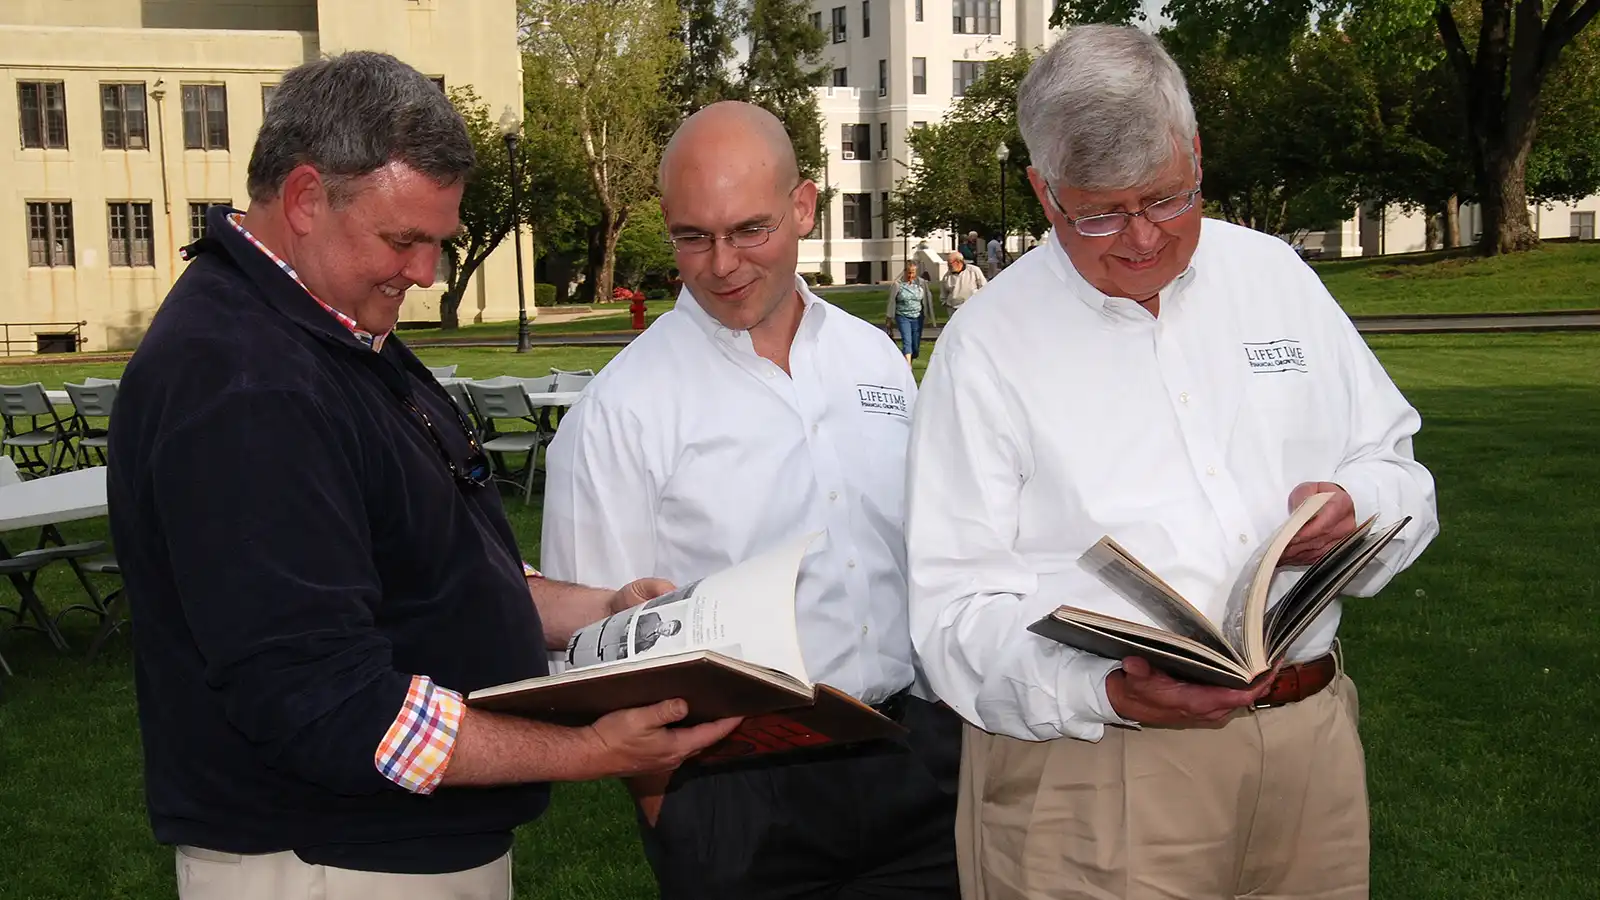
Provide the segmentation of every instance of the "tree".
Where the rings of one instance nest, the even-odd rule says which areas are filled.
[[[590,0],[581,4],[556,0],[521,0],[523,22],[537,23],[524,30],[524,68],[541,70],[554,86],[550,105],[567,113],[565,128],[575,131],[599,216],[591,229],[589,282],[596,300],[611,297],[617,240],[633,207],[652,198],[663,133],[677,114],[665,86],[667,76],[678,64],[684,48],[673,36],[680,23],[673,0]]]
[[[616,279],[619,284],[636,287],[650,283],[661,283],[665,275],[675,264],[676,260],[670,244],[662,212],[658,204],[642,204],[630,217],[619,238],[617,249]]]
[[[518,150],[518,192],[521,203],[520,211],[512,208],[510,161],[503,134],[488,108],[469,85],[449,90],[450,99],[464,119],[476,153],[476,164],[467,177],[460,207],[461,234],[445,242],[442,252],[448,260],[448,275],[440,306],[441,328],[452,329],[459,326],[459,307],[467,285],[493,250],[509,235],[515,221],[529,224],[529,239],[535,247],[543,234],[566,226],[568,186],[571,182],[570,165],[549,130],[537,127],[526,130]]]
[[[1015,97],[1033,59],[1027,50],[1017,50],[1011,55],[990,60],[983,73],[956,102],[942,122],[913,130],[906,139],[912,156],[907,177],[900,180],[889,208],[889,217],[909,233],[924,235],[950,228],[957,234],[975,230],[985,235],[998,231],[1001,221],[1000,165],[995,156],[998,145],[1004,141],[1011,153],[1006,165],[1006,225],[1011,232],[1041,235],[1049,226],[1027,182],[1028,154],[1017,127]]]
[[[1485,222],[1480,249],[1490,255],[1529,249],[1537,243],[1529,221],[1528,167],[1548,86],[1564,52],[1600,13],[1600,0],[1556,0],[1547,11],[1545,0],[1482,0],[1477,5],[1439,0],[1288,0],[1169,0],[1162,12],[1169,19],[1251,40],[1284,42],[1313,20],[1338,23],[1364,42],[1384,45],[1423,22],[1432,22],[1449,71],[1453,74],[1462,101],[1475,187]],[[1058,3],[1052,22],[1087,21],[1089,15],[1127,22],[1130,4],[1111,0],[1083,4]],[[1411,67],[1419,60],[1396,54],[1397,62]]]
[[[745,11],[736,0],[679,0],[680,24],[676,34],[686,49],[668,76],[668,88],[680,115],[685,117],[710,104],[738,96],[729,66],[735,55],[734,36],[742,30]]]
[[[748,15],[749,56],[742,66],[738,97],[769,110],[782,121],[793,142],[802,176],[815,179],[821,174],[823,167],[821,132],[822,118],[813,89],[823,84],[827,72],[821,61],[825,35],[809,23],[810,4],[804,0],[753,0]]]

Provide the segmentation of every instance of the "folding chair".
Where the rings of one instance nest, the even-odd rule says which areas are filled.
[[[453,364],[448,366],[434,367],[430,366],[426,367],[435,379],[442,379],[454,377],[459,364]]]
[[[567,392],[582,391],[594,378],[594,374],[572,373],[557,373],[554,377],[554,385],[552,389],[555,392]]]
[[[481,417],[484,430],[483,447],[489,454],[497,469],[506,469],[503,453],[526,453],[527,457],[522,472],[522,487],[525,503],[530,503],[538,449],[545,441],[545,435],[537,420],[535,411],[528,401],[525,387],[520,379],[509,378],[509,384],[492,384],[481,382],[468,382],[466,386],[473,404]],[[501,433],[496,427],[497,420],[520,419],[534,426],[533,431],[523,430]],[[516,479],[502,479],[496,478],[516,485]]]
[[[74,453],[74,466],[82,466],[90,462],[90,450],[97,451],[102,465],[106,463],[106,454],[108,443],[108,429],[90,426],[89,418],[104,418],[109,419],[118,389],[117,385],[111,383],[95,385],[66,383],[64,387],[75,409],[71,430],[78,437]]]
[[[104,613],[95,636],[92,640],[87,655],[92,660],[116,631],[129,622],[127,618],[118,611],[118,604],[124,592],[124,587],[120,585],[105,596],[101,605]],[[104,555],[84,560],[81,564],[84,571],[100,574],[121,576],[120,566],[114,555]]]
[[[120,386],[120,378],[109,379],[90,376],[85,376],[82,383],[88,386],[100,386],[105,385]]]
[[[527,393],[541,393],[554,392],[557,375],[543,376],[520,379]]]
[[[26,576],[35,573],[45,562],[37,560],[0,559],[0,576],[7,576],[18,589],[22,596],[22,607],[14,611],[10,607],[0,606],[0,611],[13,612],[20,623],[22,611],[39,602],[37,597],[32,591],[32,587]],[[2,654],[0,656],[0,671],[10,678],[15,676]]]
[[[0,385],[0,442],[17,460],[20,467],[35,473],[52,474],[69,448],[72,431],[68,423],[62,421],[41,384],[35,383],[17,386]],[[52,448],[51,460],[45,459],[44,448]],[[24,418],[29,420],[26,429],[19,426],[18,421]]]
[[[551,375],[555,376],[568,375],[583,375],[592,376],[596,374],[592,368],[588,368],[575,370],[565,370],[554,367],[551,367]]]

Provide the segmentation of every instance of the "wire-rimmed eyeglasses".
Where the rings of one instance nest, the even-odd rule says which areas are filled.
[[[720,240],[725,240],[731,246],[737,249],[750,249],[764,245],[770,241],[771,235],[779,229],[786,218],[786,214],[771,225],[753,225],[731,231],[719,236],[705,233],[694,233],[672,236],[667,239],[677,253],[694,254],[708,252]]]
[[[459,409],[454,410],[469,452],[465,460],[458,462],[455,455],[450,452],[430,417],[421,405],[408,396],[402,399],[403,406],[421,421],[430,439],[443,459],[453,479],[461,484],[479,487],[489,484],[492,478],[492,471],[488,456],[470,424]]]
[[[1115,235],[1126,229],[1134,217],[1142,217],[1152,224],[1156,224],[1172,220],[1187,213],[1194,205],[1201,188],[1198,183],[1191,189],[1153,202],[1135,211],[1101,213],[1074,218],[1065,211],[1056,195],[1056,188],[1046,182],[1048,199],[1059,215],[1083,237],[1107,237]]]

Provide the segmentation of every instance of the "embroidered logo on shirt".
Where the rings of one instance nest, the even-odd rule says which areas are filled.
[[[858,384],[857,389],[862,411],[869,413],[896,416],[903,418],[909,418],[906,394],[901,388],[868,384]]]
[[[1248,365],[1252,374],[1268,374],[1284,372],[1297,372],[1304,373],[1308,371],[1305,353],[1299,341],[1288,339],[1266,342],[1244,342],[1244,349]]]

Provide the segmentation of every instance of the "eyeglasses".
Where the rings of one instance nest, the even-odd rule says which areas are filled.
[[[769,226],[750,226],[732,231],[720,236],[702,233],[687,234],[669,237],[668,242],[677,253],[696,254],[710,251],[719,240],[726,240],[730,246],[739,249],[750,249],[764,245],[770,241],[771,235],[779,229],[786,218],[786,214]]]
[[[1199,183],[1191,189],[1151,203],[1136,211],[1104,213],[1074,218],[1063,209],[1057,196],[1055,187],[1047,184],[1047,196],[1052,206],[1079,234],[1085,237],[1106,237],[1115,235],[1126,229],[1134,217],[1142,217],[1152,224],[1162,223],[1176,218],[1191,210],[1200,191]]]
[[[455,481],[464,485],[479,487],[489,484],[492,478],[492,471],[487,454],[471,426],[458,408],[454,411],[470,452],[464,462],[457,462],[456,457],[447,448],[440,434],[426,411],[408,396],[402,399],[403,406],[420,420]]]

